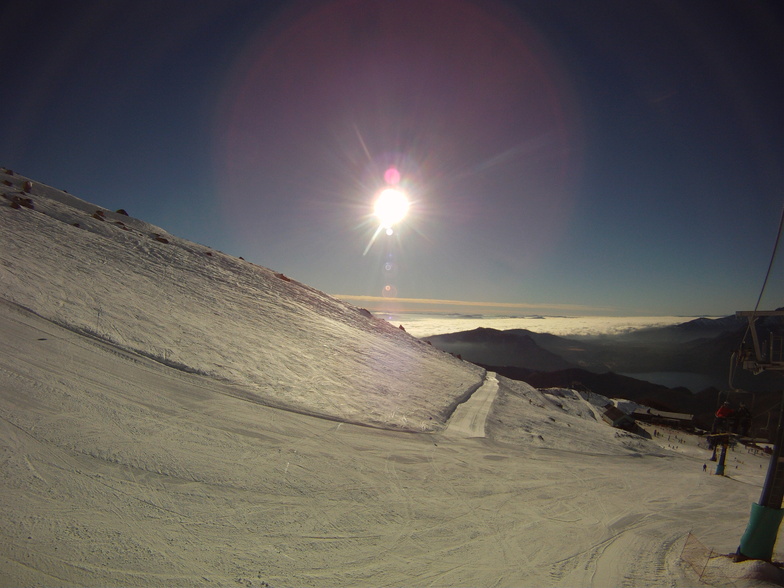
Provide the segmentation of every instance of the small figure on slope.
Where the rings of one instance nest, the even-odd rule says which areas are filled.
[[[751,424],[751,413],[744,403],[741,403],[738,410],[735,414],[736,420],[737,431],[741,436],[746,437],[748,436]]]

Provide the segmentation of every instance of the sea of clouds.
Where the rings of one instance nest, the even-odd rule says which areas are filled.
[[[377,316],[384,318],[396,325],[402,325],[408,333],[416,337],[421,337],[472,330],[481,327],[500,330],[521,329],[567,337],[591,337],[605,335],[620,334],[649,327],[660,327],[687,322],[700,317],[692,316],[636,316],[628,317],[606,316],[530,316],[517,317],[488,315],[470,315],[411,313],[387,314],[377,313]]]

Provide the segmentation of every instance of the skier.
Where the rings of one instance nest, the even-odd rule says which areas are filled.
[[[742,436],[747,437],[748,435],[751,423],[751,414],[749,410],[742,402],[736,414],[736,423],[739,428],[739,432]]]
[[[734,410],[732,409],[729,401],[725,401],[715,413],[715,419],[712,428],[712,433],[714,434],[718,432],[726,432],[727,430],[728,419],[733,416]]]

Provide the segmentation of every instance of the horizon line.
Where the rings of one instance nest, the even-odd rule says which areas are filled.
[[[391,298],[381,296],[342,294],[331,294],[340,300],[382,304],[386,308],[379,308],[375,310],[390,310],[390,307],[407,305],[460,307],[481,308],[495,308],[542,311],[547,310],[561,311],[598,312],[619,311],[612,307],[602,307],[574,304],[563,304],[500,302],[467,301],[444,299],[416,298]],[[394,308],[398,312],[404,310],[401,308]]]

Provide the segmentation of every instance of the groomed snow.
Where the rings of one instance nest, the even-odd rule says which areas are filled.
[[[427,346],[394,327],[275,272],[179,239],[136,219],[106,211],[103,220],[91,217],[98,207],[36,183],[29,194],[35,208],[11,208],[9,198],[0,199],[0,331],[4,345],[0,360],[0,509],[0,586],[181,586],[619,586],[772,585],[778,570],[758,562],[735,563],[716,554],[734,553],[762,484],[767,460],[739,449],[731,453],[726,476],[711,475],[710,454],[695,437],[667,430],[651,439],[612,429],[601,420],[602,398],[560,389],[542,391],[489,373]],[[485,397],[486,420],[466,402],[449,422],[453,409],[478,388]],[[6,195],[20,197],[23,178],[0,172]]]

